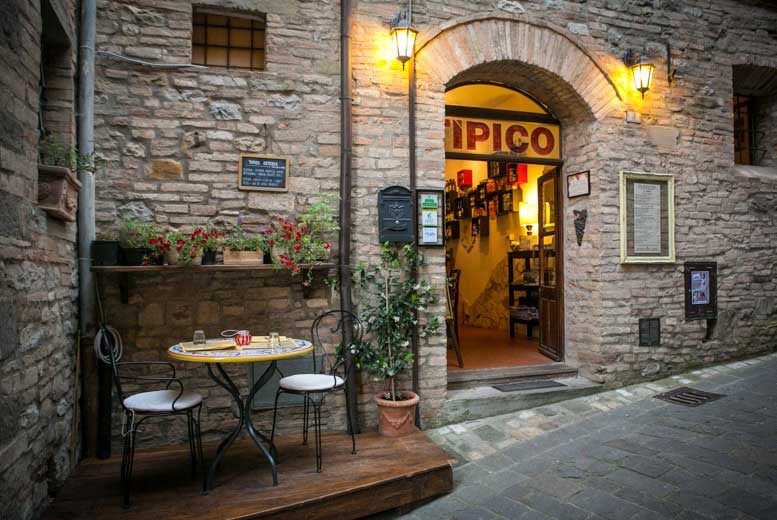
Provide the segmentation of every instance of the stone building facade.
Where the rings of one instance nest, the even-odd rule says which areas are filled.
[[[561,120],[563,172],[591,171],[591,196],[563,201],[565,335],[566,361],[594,381],[612,386],[776,348],[777,316],[777,227],[777,174],[773,169],[774,90],[744,83],[739,72],[756,66],[777,75],[777,11],[762,2],[709,1],[453,1],[414,1],[413,21],[421,33],[415,50],[418,186],[443,188],[445,88],[472,81],[493,81],[530,92]],[[233,221],[240,215],[259,223],[276,214],[292,216],[307,200],[321,193],[337,194],[339,169],[339,4],[330,2],[218,0],[196,3],[229,13],[266,13],[265,71],[175,67],[191,61],[192,3],[183,0],[100,1],[98,8],[98,50],[156,64],[129,63],[106,54],[98,55],[96,99],[96,151],[108,163],[97,176],[97,228],[108,230],[129,215],[174,227]],[[129,359],[165,359],[164,348],[199,327],[212,334],[239,322],[263,329],[268,319],[281,330],[302,331],[319,309],[336,306],[337,300],[321,286],[312,299],[302,298],[297,279],[223,274],[218,277],[136,277],[129,303],[123,304],[108,276],[101,282],[111,322],[121,330]],[[404,4],[365,0],[356,2],[352,31],[354,140],[353,257],[359,263],[377,259],[377,191],[384,186],[409,184],[408,75],[391,56],[387,22]],[[658,265],[626,265],[619,263],[619,171],[674,173],[677,262]],[[764,100],[764,146],[769,149],[760,168],[735,166],[732,97],[749,89]],[[709,336],[704,323],[684,320],[683,261],[711,260],[718,261],[719,320]],[[423,425],[444,423],[447,386],[445,337],[424,338],[419,358]],[[245,151],[289,156],[292,165],[288,195],[237,190],[237,157]],[[200,370],[182,367],[190,385],[208,394],[204,427],[213,434],[229,415],[225,400]],[[644,99],[630,87],[622,57],[627,49],[644,50],[656,65],[653,85]],[[638,319],[661,318],[662,341],[659,347],[638,347]],[[427,249],[425,273],[441,288],[445,277],[443,252]],[[374,424],[372,385],[363,377],[358,409],[365,427]],[[577,245],[572,221],[578,209],[589,211],[583,245]],[[160,428],[150,442],[177,442],[176,425]],[[237,301],[230,288],[249,285],[253,303]],[[327,427],[344,428],[337,413]],[[297,428],[299,422],[289,419],[283,428]],[[428,312],[443,316],[442,306]],[[343,412],[338,401],[330,409]]]
[[[0,105],[0,517],[14,519],[37,518],[47,505],[49,496],[56,492],[78,459],[78,427],[75,410],[78,315],[78,282],[76,240],[76,223],[54,219],[38,206],[38,150],[41,131],[57,132],[63,141],[72,142],[74,133],[75,73],[78,44],[73,1],[67,0],[11,0],[0,4],[0,88],[3,99]]]

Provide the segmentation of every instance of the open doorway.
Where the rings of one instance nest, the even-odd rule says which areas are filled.
[[[558,122],[546,108],[526,94],[500,85],[478,83],[457,86],[446,93],[446,265],[450,282],[447,326],[449,339],[448,371],[491,369],[545,364],[563,360],[560,230],[559,177],[561,164]]]

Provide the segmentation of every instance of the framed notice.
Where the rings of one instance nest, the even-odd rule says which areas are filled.
[[[567,196],[569,199],[582,196],[590,195],[590,171],[578,172],[580,173],[571,174],[567,176]]]
[[[622,171],[620,175],[620,242],[622,263],[675,263],[674,202],[674,177],[670,174],[635,172]]]
[[[684,267],[685,277],[685,312],[687,320],[717,319],[717,262],[686,262]]]
[[[242,154],[239,159],[238,172],[238,190],[259,191],[288,192],[289,165],[286,157],[267,155]]]
[[[444,191],[435,189],[416,189],[417,237],[417,244],[420,246],[442,247],[444,245],[445,231],[445,221],[443,212],[445,207]],[[457,201],[461,201],[463,206],[469,200],[461,196]]]

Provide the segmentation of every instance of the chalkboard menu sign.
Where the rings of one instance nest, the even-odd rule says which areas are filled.
[[[288,192],[288,160],[284,157],[265,155],[244,154],[240,156],[238,176],[238,189],[243,190]]]

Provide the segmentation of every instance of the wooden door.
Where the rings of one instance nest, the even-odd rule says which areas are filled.
[[[563,361],[563,310],[562,277],[563,239],[561,213],[561,195],[559,169],[555,168],[538,179],[539,231],[538,235],[540,268],[539,286],[540,334],[539,351],[555,361]]]

